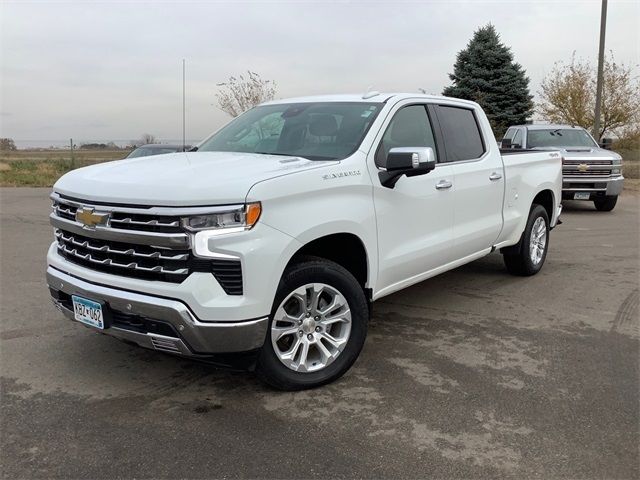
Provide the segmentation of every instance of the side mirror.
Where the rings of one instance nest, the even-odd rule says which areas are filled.
[[[603,138],[600,144],[601,148],[605,149],[610,150],[612,149],[613,141],[613,139],[611,138]]]
[[[404,174],[408,177],[426,174],[436,168],[436,162],[434,150],[430,147],[398,147],[390,150],[381,168],[383,171],[379,172],[379,177],[382,184],[389,188],[393,188],[399,178]]]
[[[504,149],[508,149],[512,148],[512,143],[510,138],[503,138],[500,144],[500,147]]]

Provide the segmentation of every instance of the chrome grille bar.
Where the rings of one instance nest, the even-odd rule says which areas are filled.
[[[74,248],[70,248],[64,245],[59,245],[59,249],[70,255],[95,264],[139,271],[146,272],[163,274],[186,275],[190,271],[186,268],[183,268],[175,270],[166,269],[162,266],[146,267],[141,266],[134,262],[124,264],[116,262],[109,258],[104,259],[102,260],[94,258],[90,253],[84,254],[80,253]]]
[[[189,258],[189,254],[185,253],[173,255],[163,253],[156,251],[148,254],[135,251],[133,248],[125,250],[120,250],[112,248],[105,244],[99,247],[91,246],[88,241],[79,242],[72,236],[65,236],[63,231],[59,230],[55,234],[56,238],[72,244],[72,245],[98,252],[137,257],[142,258],[175,261],[186,260]]]
[[[121,224],[141,226],[148,226],[171,227],[179,227],[179,219],[171,222],[162,222],[154,219],[147,221],[132,220],[134,219],[127,217],[121,219],[117,218],[113,218],[110,220],[110,224]]]
[[[126,243],[130,243],[160,247],[183,249],[187,249],[190,245],[189,237],[186,233],[178,234],[170,234],[111,228],[103,226],[98,226],[90,228],[85,228],[81,223],[60,217],[52,213],[50,216],[50,222],[56,228],[93,238],[102,239]]]

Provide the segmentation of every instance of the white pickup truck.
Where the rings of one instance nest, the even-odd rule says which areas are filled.
[[[562,184],[561,158],[558,152],[500,152],[485,114],[477,104],[456,99],[413,94],[369,94],[314,97],[269,102],[249,110],[201,143],[194,151],[118,161],[78,169],[63,176],[54,186],[51,220],[56,238],[48,252],[47,278],[54,303],[68,318],[137,345],[192,358],[255,369],[266,382],[280,389],[301,389],[322,385],[341,376],[356,360],[364,344],[372,301],[498,250],[502,252],[508,271],[520,275],[535,275],[543,265],[549,246],[549,232],[559,221]]]

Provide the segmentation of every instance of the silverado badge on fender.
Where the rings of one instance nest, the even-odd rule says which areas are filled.
[[[76,211],[75,218],[77,222],[82,223],[84,227],[92,228],[98,225],[106,225],[108,218],[109,220],[110,213],[101,213],[95,212],[94,208],[85,207],[81,207]]]

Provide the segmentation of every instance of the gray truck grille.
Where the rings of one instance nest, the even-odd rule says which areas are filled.
[[[610,176],[612,172],[612,160],[605,160],[589,161],[578,159],[564,159],[562,163],[563,167],[562,171],[563,176],[584,178],[585,177],[599,177]]]
[[[54,193],[51,220],[55,228],[58,253],[70,262],[95,270],[115,275],[175,283],[183,282],[192,272],[203,272],[212,273],[227,295],[243,295],[243,274],[240,260],[228,259],[205,259],[194,256],[189,246],[189,237],[181,227],[179,216],[145,213],[151,208],[107,206],[85,203],[78,200],[68,200]],[[109,221],[98,228],[88,228],[76,220],[76,212],[81,207],[94,208],[96,212],[109,212]]]

